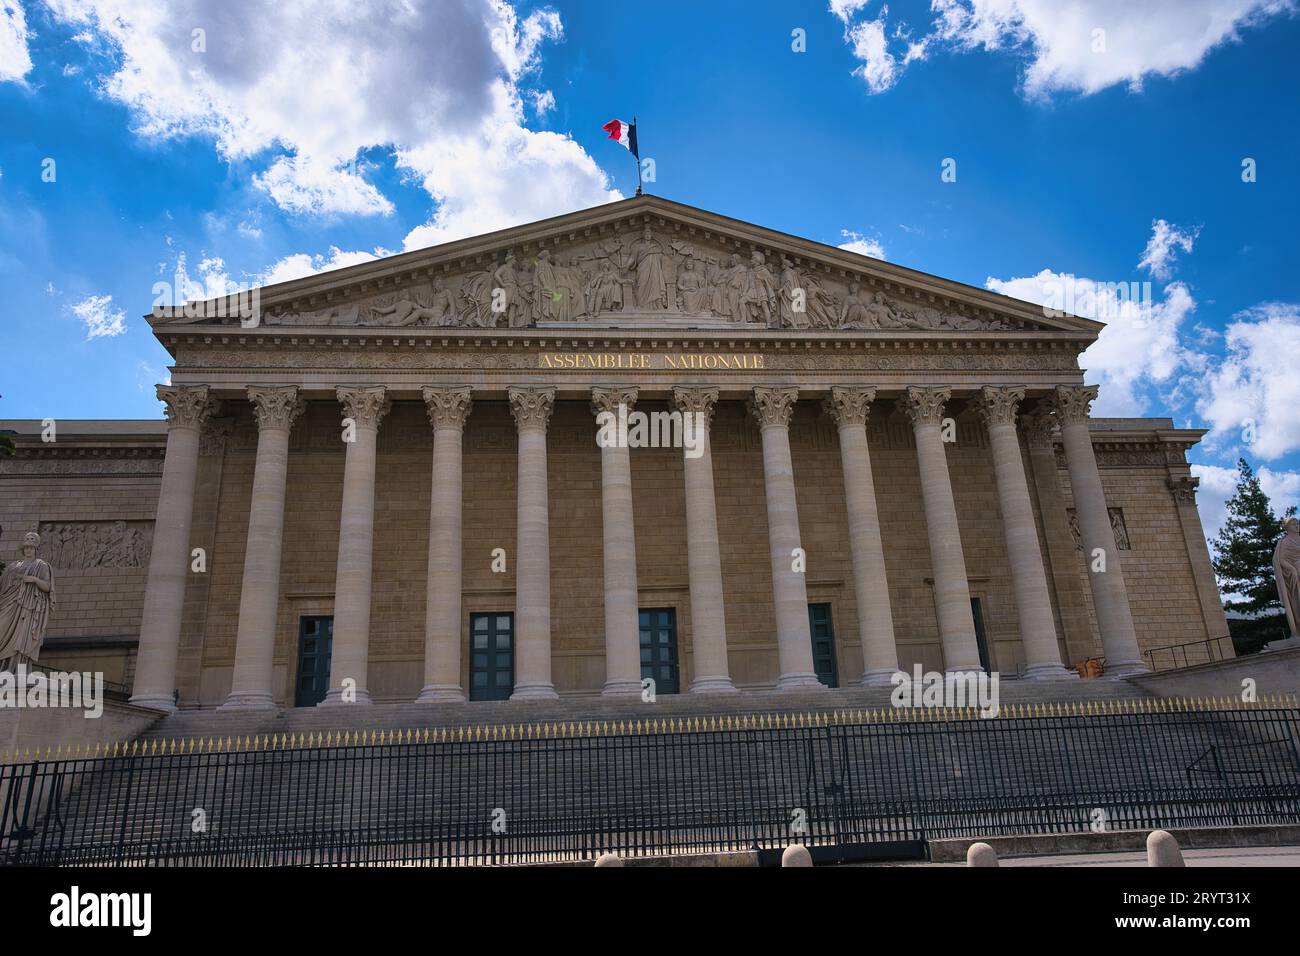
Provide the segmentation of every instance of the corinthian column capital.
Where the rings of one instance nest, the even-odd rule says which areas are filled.
[[[791,418],[798,395],[798,389],[794,387],[773,388],[761,387],[754,387],[750,407],[761,428],[776,426],[787,427]]]
[[[869,418],[871,404],[874,400],[876,392],[875,387],[855,387],[833,386],[830,397],[824,401],[824,408],[840,427],[848,425],[866,425]]]
[[[711,424],[715,406],[719,397],[719,390],[715,387],[710,387],[688,386],[690,387],[675,387],[673,391],[673,399],[676,408],[683,413],[698,413],[703,415],[706,428]]]
[[[337,398],[344,407],[345,417],[353,420],[358,427],[378,428],[382,420],[391,408],[391,400],[387,398],[385,386],[356,387],[341,386],[336,389]]]
[[[1025,388],[1017,386],[998,387],[986,386],[982,389],[979,412],[987,426],[1002,425],[1015,425],[1019,403],[1025,398]]]
[[[1090,405],[1097,397],[1099,389],[1095,386],[1058,386],[1054,391],[1052,405],[1057,419],[1063,424],[1070,424],[1087,421],[1090,411]]]
[[[509,387],[508,392],[509,403],[519,431],[531,429],[546,431],[553,409],[556,390],[552,388],[520,387]]]
[[[248,399],[252,405],[259,430],[278,428],[287,431],[305,410],[306,406],[296,386],[251,386],[247,388]]]
[[[209,396],[209,387],[205,385],[195,386],[171,386],[157,385],[156,394],[159,400],[165,403],[165,411],[170,427],[201,429],[206,420],[218,410],[219,402]]]
[[[903,404],[907,414],[914,427],[922,425],[938,425],[942,423],[944,408],[951,396],[951,389],[942,387],[908,386]]]
[[[638,398],[639,390],[634,387],[593,387],[592,392],[591,409],[594,414],[608,413],[617,414],[619,406],[623,405],[630,411],[634,406]]]
[[[472,389],[468,386],[437,387],[427,386],[421,390],[431,425],[435,430],[443,428],[452,428],[463,430],[469,413],[472,409]]]

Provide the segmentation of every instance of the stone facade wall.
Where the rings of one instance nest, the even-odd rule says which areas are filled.
[[[432,434],[423,404],[399,400],[380,427],[369,682],[375,700],[412,700],[422,685]],[[216,706],[230,691],[257,432],[248,403],[229,400],[200,457],[191,543],[206,550],[208,573],[190,575],[177,680],[183,705]],[[548,435],[554,683],[561,693],[598,693],[604,679],[600,458],[587,402],[557,402]],[[770,687],[778,669],[759,430],[742,401],[722,401],[713,421],[713,456],[731,673],[738,686]],[[344,457],[337,404],[314,400],[292,430],[273,687],[280,703],[292,704],[299,617],[332,614]],[[1139,638],[1144,649],[1217,637],[1198,600],[1197,585],[1164,462],[1116,463],[1099,454],[1108,503],[1123,510],[1133,550],[1121,554]],[[900,666],[943,667],[917,463],[910,424],[888,399],[875,404],[868,430]],[[814,400],[798,402],[790,433],[809,602],[831,604],[840,682],[856,681],[862,669],[840,456],[835,428]],[[475,611],[512,611],[514,606],[516,429],[505,401],[478,400],[464,435],[463,621]],[[21,456],[0,468],[0,553],[12,559],[23,531],[47,524],[127,521],[133,529],[152,522],[162,460],[139,461],[130,472],[88,459],[76,469],[28,460]],[[1018,670],[1023,658],[987,434],[977,415],[954,402],[959,431],[947,454],[972,597],[979,597],[993,666],[1006,673]],[[129,681],[147,568],[106,565],[56,569],[58,601],[43,660],[104,670],[108,679]],[[637,448],[631,454],[640,606],[676,608],[682,688],[693,678],[683,473],[680,449]],[[1024,459],[1046,557],[1073,565],[1074,577],[1048,574],[1066,665],[1100,653],[1083,558],[1058,526],[1053,540],[1027,448]],[[1073,507],[1067,472],[1057,466],[1055,494],[1065,508]],[[1067,645],[1062,614],[1077,605],[1075,635]],[[495,548],[506,553],[506,573],[491,570]],[[666,402],[646,399],[639,410],[666,410]],[[461,682],[468,688],[467,653]]]
[[[37,453],[25,449],[12,459],[0,459],[0,559],[7,563],[18,558],[23,534],[36,530],[44,536],[38,556],[50,561],[55,579],[56,599],[41,656],[42,663],[103,671],[108,682],[130,683],[146,579],[149,547],[161,475],[163,442],[160,435],[152,440],[153,449],[134,447],[129,453],[115,454],[99,449],[82,455],[73,450],[81,437],[68,435]],[[60,549],[57,539],[66,538],[68,546]]]

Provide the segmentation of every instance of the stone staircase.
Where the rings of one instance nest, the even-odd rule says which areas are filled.
[[[530,724],[535,722],[618,721],[773,713],[821,713],[855,709],[883,709],[891,707],[891,688],[854,687],[790,691],[757,690],[725,695],[660,695],[653,704],[634,698],[606,698],[598,695],[562,698],[556,701],[500,701],[438,704],[390,703],[367,706],[287,709],[277,713],[204,710],[185,710],[158,721],[141,737],[142,741],[285,734]],[[998,689],[1001,706],[1075,702],[1132,700],[1150,698],[1151,694],[1123,680],[1074,680],[1053,682],[1003,681]]]

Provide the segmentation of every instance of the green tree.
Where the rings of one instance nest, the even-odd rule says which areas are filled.
[[[1271,504],[1249,464],[1243,458],[1238,461],[1238,481],[1234,495],[1227,503],[1227,516],[1217,536],[1211,543],[1213,554],[1212,561],[1226,609],[1247,615],[1247,619],[1230,621],[1233,639],[1239,653],[1249,653],[1271,640],[1285,638],[1287,634],[1284,612],[1279,598],[1272,562],[1274,548],[1284,532],[1282,518],[1295,514],[1295,507],[1288,508],[1284,516],[1275,515]]]

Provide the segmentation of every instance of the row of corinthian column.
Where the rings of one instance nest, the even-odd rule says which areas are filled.
[[[232,686],[225,708],[274,708],[272,677],[290,430],[305,405],[296,386],[249,386],[258,432]],[[133,703],[172,710],[200,432],[216,405],[205,386],[159,386],[170,424],[142,622]],[[338,550],[330,688],[323,704],[367,703],[377,432],[392,404],[384,386],[338,387],[347,441]],[[461,701],[462,435],[473,402],[469,386],[422,389],[434,435],[422,701]],[[551,670],[550,583],[546,433],[555,398],[555,388],[516,387],[507,392],[518,433],[515,653],[515,699],[555,699]],[[1023,387],[984,387],[978,404],[988,432],[1028,678],[1051,679],[1072,676],[1063,666],[1016,423]],[[838,426],[865,685],[887,684],[899,667],[866,427],[875,388],[836,385],[824,404]],[[788,427],[798,394],[796,387],[754,387],[750,407],[760,425],[779,664],[778,688],[819,687],[812,658],[805,577],[795,562],[800,536]],[[959,527],[942,432],[948,388],[912,386],[902,400],[914,430],[933,577],[939,635],[949,672],[981,670]],[[735,692],[728,664],[719,538],[709,433],[718,388],[689,386],[672,390],[676,410],[699,415],[698,455],[683,456],[694,678],[690,693]],[[1143,670],[1118,555],[1086,421],[1096,387],[1055,388],[1049,411],[1059,425],[1087,556],[1104,555],[1103,571],[1090,561],[1090,581],[1109,674],[1118,676]],[[606,694],[637,694],[641,689],[636,553],[629,448],[620,442],[601,447]],[[593,387],[590,406],[597,415],[635,406],[636,387]]]

